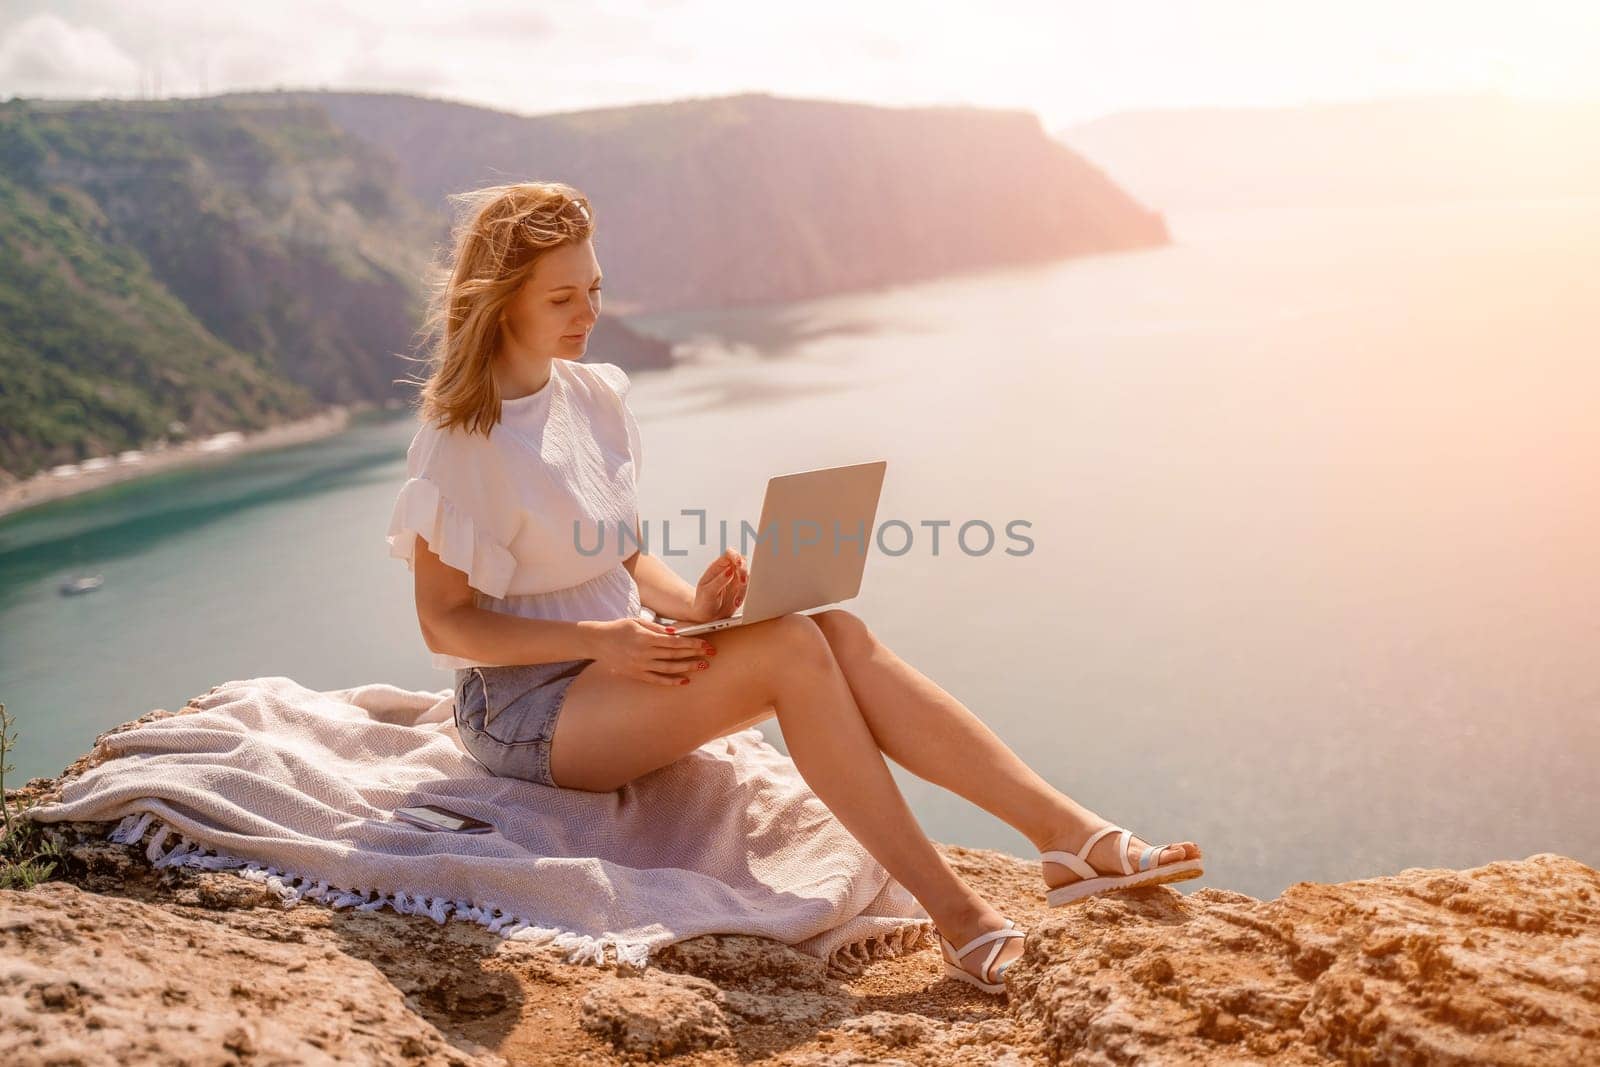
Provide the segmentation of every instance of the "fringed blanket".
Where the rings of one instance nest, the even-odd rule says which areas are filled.
[[[608,946],[617,962],[645,967],[654,948],[710,932],[770,937],[850,972],[872,959],[917,949],[933,931],[927,912],[852,837],[806,785],[793,764],[753,727],[718,739],[610,794],[567,790],[492,775],[466,752],[455,733],[451,692],[410,691],[379,683],[319,693],[282,676],[226,682],[194,700],[180,713],[99,738],[86,771],[64,783],[60,802],[30,810],[37,821],[120,821],[110,837],[128,844],[148,839],[146,855],[157,865],[234,871],[275,890],[289,907],[306,898],[331,906],[473,920],[501,936],[555,946],[569,963],[604,963]],[[423,830],[393,818],[393,808],[433,803],[490,822],[496,832],[478,835]]]

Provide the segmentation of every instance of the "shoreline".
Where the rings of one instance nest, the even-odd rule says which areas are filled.
[[[248,433],[230,432],[197,439],[143,453],[143,459],[134,463],[119,463],[97,470],[83,471],[68,477],[55,476],[48,469],[0,488],[0,522],[13,515],[44,504],[73,497],[150,474],[223,461],[242,454],[303,443],[331,436],[347,429],[354,415],[378,408],[369,402],[346,405],[332,405],[315,415]]]

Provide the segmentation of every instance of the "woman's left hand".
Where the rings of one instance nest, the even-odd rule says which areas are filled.
[[[748,570],[744,559],[740,553],[730,548],[710,563],[696,586],[690,622],[707,622],[729,617],[742,602],[748,582]]]

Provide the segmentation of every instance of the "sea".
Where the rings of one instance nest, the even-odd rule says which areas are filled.
[[[632,406],[642,428],[640,511],[651,549],[689,582],[758,515],[768,477],[835,464],[887,461],[872,550],[853,610],[897,654],[971,709],[1052,786],[1152,843],[1194,839],[1206,852],[1206,876],[1177,888],[1216,886],[1268,899],[1295,882],[1360,880],[1416,867],[1460,868],[1554,851],[1600,867],[1600,199],[1583,198],[1172,212],[1170,246],[996,269],[798,302],[637,317],[636,327],[675,343],[674,368],[633,372]],[[389,556],[384,536],[416,423],[403,411],[361,420],[337,437],[117,485],[0,519],[0,698],[15,721],[6,785],[60,772],[109,728],[232,679],[282,675],[319,690],[376,682],[443,692],[452,676],[428,665],[405,563]],[[1035,857],[1027,837],[958,793],[890,764],[924,830],[938,841]],[[979,796],[1009,788],[954,763],[948,780]],[[63,597],[57,585],[82,571],[104,575],[95,593]],[[784,749],[778,720],[759,728]]]

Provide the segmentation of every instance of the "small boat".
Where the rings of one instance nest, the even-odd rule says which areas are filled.
[[[99,588],[103,583],[103,574],[98,573],[91,575],[74,577],[62,583],[59,590],[62,595],[76,595],[91,592]]]

